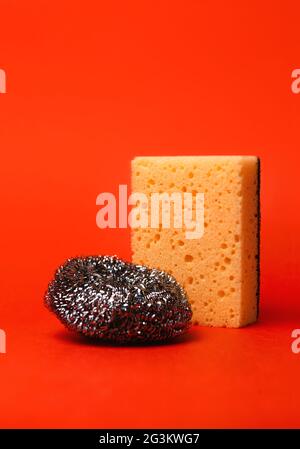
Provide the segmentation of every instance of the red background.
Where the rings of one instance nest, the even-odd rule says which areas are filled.
[[[7,355],[0,354],[0,427],[300,427],[300,356],[291,352],[291,330],[300,327],[300,313],[298,276],[300,264],[299,209],[299,143],[300,96],[291,92],[291,71],[300,66],[299,1],[132,1],[32,1],[0,0],[0,65],[7,73],[7,94],[0,95],[1,201],[1,232],[2,236],[0,326],[7,332]],[[130,259],[129,230],[99,230],[95,223],[97,194],[104,191],[117,192],[118,184],[130,182],[130,159],[137,155],[179,155],[183,154],[258,154],[262,161],[262,284],[261,316],[258,324],[239,330],[196,328],[183,341],[161,346],[121,348],[91,344],[68,333],[43,306],[43,295],[57,265],[73,255],[112,253]]]

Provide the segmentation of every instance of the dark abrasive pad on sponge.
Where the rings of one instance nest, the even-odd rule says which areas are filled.
[[[70,259],[57,269],[54,279],[49,285],[45,298],[46,306],[56,314],[60,321],[70,329],[87,336],[118,343],[148,342],[163,341],[182,334],[188,329],[191,323],[192,312],[184,290],[170,274],[143,266],[127,263],[114,256],[91,256]]]

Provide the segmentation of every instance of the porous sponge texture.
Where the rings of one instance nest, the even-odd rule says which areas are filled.
[[[182,284],[186,291],[193,310],[193,322],[202,325],[225,327],[240,327],[254,322],[257,318],[259,287],[259,159],[254,156],[199,156],[181,157],[137,157],[132,162],[132,191],[146,194],[150,203],[150,193],[181,192],[204,193],[204,235],[199,239],[186,239],[186,228],[178,229],[171,224],[169,229],[161,227],[152,230],[150,225],[146,228],[137,228],[132,230],[132,259],[134,263],[143,264],[169,272]]]

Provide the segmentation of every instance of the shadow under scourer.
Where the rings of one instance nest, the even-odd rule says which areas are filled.
[[[147,342],[163,341],[183,334],[191,325],[192,311],[184,290],[170,274],[143,266],[125,262],[114,256],[90,256],[69,259],[56,271],[55,276],[49,285],[45,298],[46,306],[55,313],[62,323],[70,329],[86,336],[108,341],[122,343]]]

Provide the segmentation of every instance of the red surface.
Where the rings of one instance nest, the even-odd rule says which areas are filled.
[[[88,1],[81,5],[67,1],[1,1],[0,6],[0,65],[7,73],[7,94],[0,95],[1,195],[1,232],[2,236],[0,326],[7,334],[7,354],[0,354],[0,427],[300,427],[300,356],[291,352],[291,331],[300,327],[299,287],[300,249],[299,224],[299,143],[300,96],[291,92],[291,71],[300,67],[299,2],[261,1],[241,2],[173,1],[158,2],[124,1],[110,2]],[[201,154],[258,154],[262,160],[262,283],[261,316],[259,324],[240,330],[196,328],[183,341],[163,346],[120,348],[89,344],[69,334],[43,306],[43,294],[56,266],[68,257],[79,254],[115,253],[130,259],[129,230],[98,230],[95,223],[97,194],[104,191],[117,191],[118,183],[129,183],[129,162],[134,155],[158,155]]]

